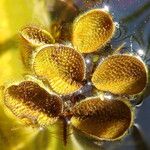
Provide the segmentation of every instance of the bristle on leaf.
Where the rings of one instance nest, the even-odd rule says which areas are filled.
[[[73,107],[72,112],[73,116],[71,120],[71,124],[76,128],[73,129],[76,129],[88,136],[92,137],[96,139],[105,140],[116,140],[122,138],[122,137],[131,126],[133,121],[133,113],[131,110],[130,105],[122,101],[116,100],[112,101],[108,100],[102,100],[99,98],[94,97],[94,98],[85,99]]]
[[[79,53],[72,48],[62,45],[54,44],[56,45],[50,45],[46,47],[40,49],[40,50],[35,57],[33,65],[33,68],[37,76],[39,76],[47,79],[50,85],[54,91],[60,94],[68,94],[72,93],[76,91],[80,88],[82,87],[82,80],[84,79],[85,73],[85,66],[83,58]]]
[[[121,94],[134,95],[140,93],[146,87],[147,79],[147,73],[146,68],[143,62],[134,56],[128,55],[115,55],[107,58],[98,66],[92,77],[92,81],[96,88],[103,91],[108,91],[114,94]]]
[[[98,9],[94,9],[92,10],[91,10],[78,17],[74,22],[73,27],[72,38],[72,42],[76,50],[82,53],[88,53],[93,52],[97,50],[106,44],[112,37],[114,33],[115,29],[114,23],[112,19],[112,17],[109,13],[104,11],[105,10]]]
[[[55,123],[57,120],[59,114],[63,111],[62,108],[62,101],[57,95],[53,95],[49,93],[44,89],[38,85],[38,84],[31,81],[24,81],[17,85],[12,85],[5,90],[4,96],[4,100],[5,104],[12,113],[20,119],[26,121],[25,123],[31,123],[29,124],[44,126]]]
[[[22,60],[24,64],[27,68],[30,68],[31,63],[32,55],[36,50],[37,47],[47,44],[51,44],[55,42],[55,41],[51,34],[47,31],[43,29],[41,29],[35,26],[28,26],[24,28],[20,31],[21,53]]]

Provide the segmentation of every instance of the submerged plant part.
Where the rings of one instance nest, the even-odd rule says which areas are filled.
[[[89,137],[100,140],[112,141],[120,139],[125,135],[134,122],[134,108],[130,102],[130,98],[119,97],[126,94],[127,96],[141,94],[146,87],[147,81],[147,68],[143,61],[137,56],[130,54],[116,54],[109,56],[100,63],[94,71],[93,75],[90,76],[91,84],[88,84],[102,93],[109,92],[113,95],[114,94],[118,95],[117,99],[112,98],[109,100],[93,93],[92,97],[79,99],[79,102],[75,99],[73,104],[72,99],[73,94],[81,93],[86,84],[86,64],[84,57],[81,53],[90,53],[98,50],[107,44],[114,34],[115,27],[112,15],[102,9],[93,9],[77,17],[74,22],[72,28],[72,41],[70,41],[74,47],[66,45],[55,43],[55,40],[49,32],[34,26],[25,27],[20,33],[25,48],[22,51],[22,56],[25,66],[29,69],[35,79],[36,77],[44,83],[41,85],[35,80],[27,80],[23,81],[18,84],[11,85],[5,88],[4,93],[4,100],[5,104],[12,113],[27,124],[42,126],[46,126],[50,124],[54,124],[60,120],[66,125],[70,125],[74,131],[78,130]],[[70,94],[70,98],[66,102],[65,96]],[[66,144],[66,136],[64,136],[64,144]],[[66,135],[67,130],[64,128],[64,135]],[[46,88],[48,84],[49,89]]]

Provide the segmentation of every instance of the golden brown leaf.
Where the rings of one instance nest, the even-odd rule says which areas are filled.
[[[73,25],[73,30],[72,41],[74,46],[76,50],[82,53],[88,53],[93,52],[97,50],[106,44],[112,37],[114,33],[115,29],[114,22],[113,24],[112,16],[108,13],[104,11],[101,9],[94,9],[92,10],[91,10],[78,17],[75,21]]]
[[[122,101],[118,100],[101,100],[101,99],[97,97],[93,97],[93,98],[86,99],[75,105],[72,111],[73,115],[72,120],[71,118],[71,123],[75,128],[84,133],[88,136],[90,136],[97,139],[106,140],[113,140],[120,139],[126,132],[128,128],[132,125],[133,115],[133,114],[130,108],[130,105]]]
[[[60,98],[56,95],[53,95],[49,93],[44,89],[38,85],[38,84],[31,81],[24,81],[17,85],[12,85],[5,90],[4,97],[4,101],[6,106],[11,110],[13,114],[19,118],[24,120],[28,122],[25,123],[27,123],[44,126],[49,124],[53,124],[57,120],[58,116],[62,111],[62,102]]]
[[[104,60],[97,68],[93,75],[92,80],[93,84],[95,85],[97,89],[104,91],[108,91],[113,93],[116,94],[127,94],[132,95],[140,93],[146,86],[147,80],[147,73],[146,68],[144,64],[141,60],[134,56],[123,54],[125,55],[117,55],[111,56]]]
[[[42,47],[35,57],[33,65],[33,69],[35,70],[36,75],[47,79],[48,80],[50,85],[54,91],[60,94],[69,94],[76,91],[80,88],[82,87],[82,83],[81,83],[84,78],[85,74],[85,66],[83,58],[80,54],[73,49],[73,48],[62,45],[60,45],[54,44],[56,45],[51,45],[44,47]]]

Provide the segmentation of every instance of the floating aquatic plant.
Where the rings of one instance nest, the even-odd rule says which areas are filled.
[[[134,108],[130,102],[130,96],[134,96],[143,92],[146,87],[147,81],[147,69],[145,63],[137,56],[133,54],[125,54],[115,53],[108,57],[98,64],[97,68],[91,76],[91,83],[97,94],[93,93],[91,97],[80,99],[79,100],[75,99],[73,104],[71,99],[66,100],[72,104],[66,102],[63,98],[67,95],[73,95],[82,89],[86,84],[86,63],[84,57],[85,53],[89,53],[97,51],[108,43],[115,34],[115,26],[112,15],[102,9],[92,9],[76,18],[72,26],[72,38],[70,46],[64,44],[56,43],[50,32],[35,26],[27,26],[20,31],[20,35],[23,45],[22,54],[22,60],[28,71],[33,76],[32,80],[26,80],[6,86],[4,90],[4,103],[8,108],[18,119],[23,120],[23,122],[29,125],[44,127],[51,124],[55,124],[58,120],[62,121],[66,125],[71,126],[73,131],[79,130],[79,132],[83,133],[88,137],[99,140],[112,141],[121,139],[127,132],[129,128],[133,125],[134,119]],[[116,96],[108,100],[105,96],[104,96],[107,91]],[[64,127],[64,144],[67,144],[67,131]],[[104,94],[99,95],[99,91]]]

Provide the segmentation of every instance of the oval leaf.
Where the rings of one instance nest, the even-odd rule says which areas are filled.
[[[93,75],[92,80],[93,84],[95,85],[97,89],[104,91],[108,91],[113,93],[116,94],[125,94],[132,95],[140,93],[146,86],[147,80],[147,73],[146,68],[144,64],[141,60],[134,56],[128,55],[115,55],[107,58],[99,65]]]
[[[33,52],[35,52],[36,48],[37,47],[47,44],[51,44],[55,42],[55,41],[51,34],[47,31],[43,29],[41,29],[35,26],[27,26],[20,31],[21,48],[22,46],[21,54],[23,62],[26,67],[31,67],[31,61]]]
[[[55,41],[52,36],[49,32],[43,29],[41,29],[35,26],[28,26],[24,28],[23,28],[20,33],[21,37],[29,44],[34,47],[41,46],[41,45],[54,43]]]
[[[82,56],[72,48],[62,45],[58,45],[54,44],[56,45],[51,45],[44,47],[42,47],[35,57],[33,65],[33,68],[36,74],[37,75],[41,77],[46,78],[49,82],[50,85],[54,91],[60,94],[69,94],[76,91],[80,88],[82,87],[82,83],[81,83],[84,78],[85,72],[85,66],[84,61]]]
[[[60,98],[56,95],[53,95],[49,93],[44,89],[38,85],[38,84],[31,81],[24,81],[17,85],[12,85],[5,90],[5,94],[4,95],[5,99],[4,100],[5,104],[12,112],[15,115],[19,118],[28,121],[26,123],[36,124],[43,126],[50,124],[53,124],[57,119],[59,115],[62,111],[62,102]]]
[[[78,51],[82,53],[88,53],[93,52],[97,50],[106,44],[112,37],[114,33],[115,29],[114,22],[113,24],[112,16],[108,13],[104,11],[101,9],[94,9],[92,10],[91,10],[78,17],[74,22],[73,26],[73,30],[72,41],[75,48]]]
[[[82,101],[78,104],[73,107],[72,111],[73,117],[71,118],[71,122],[74,127],[78,130],[85,134],[85,135],[90,136],[97,139],[104,140],[116,140],[121,138],[126,133],[127,129],[131,126],[133,118],[133,113],[131,112],[130,105],[127,104],[122,101],[116,100],[102,100],[99,98],[93,97],[95,98],[86,99]]]

